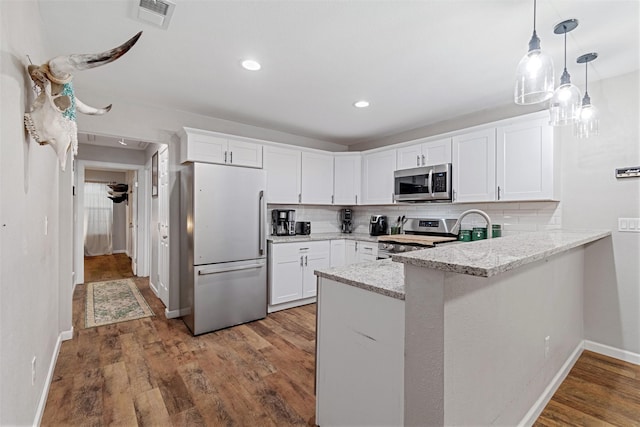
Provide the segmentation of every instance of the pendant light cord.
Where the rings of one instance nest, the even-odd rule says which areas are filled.
[[[567,55],[567,35],[566,26],[564,26],[565,31],[564,34],[564,69],[565,73],[567,69],[566,67],[567,61],[566,57],[567,59],[566,53]]]
[[[588,62],[585,62],[585,97],[588,97],[588,75],[587,77],[588,69]]]
[[[535,34],[536,28],[536,0],[534,0],[534,15],[533,28]]]

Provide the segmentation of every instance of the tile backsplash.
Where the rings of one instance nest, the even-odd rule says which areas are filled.
[[[410,218],[421,217],[429,217],[458,218],[461,213],[469,209],[481,209],[489,215],[493,223],[502,225],[503,235],[521,232],[560,229],[562,224],[561,206],[560,202],[493,202],[495,203],[443,204],[434,203],[389,205],[379,206],[350,206],[354,213],[354,233],[368,233],[370,215],[386,215],[392,225],[398,217],[404,215]],[[271,209],[296,209],[296,221],[310,221],[312,233],[340,232],[340,207],[312,205],[269,205],[268,218],[271,218]],[[469,228],[485,225],[484,219],[478,215],[468,215],[463,222],[463,228]]]

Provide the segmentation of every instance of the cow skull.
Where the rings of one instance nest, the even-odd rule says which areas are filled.
[[[110,63],[125,54],[137,41],[143,32],[139,32],[129,40],[117,48],[98,54],[57,56],[41,66],[29,65],[28,72],[30,77],[38,87],[40,92],[33,104],[29,113],[24,114],[25,127],[33,139],[42,145],[49,144],[55,151],[63,171],[65,170],[67,153],[72,147],[73,155],[77,155],[77,136],[76,111],[84,114],[95,115],[101,115],[110,111],[111,105],[104,108],[94,108],[83,103],[75,96],[72,83],[73,71],[89,69]]]

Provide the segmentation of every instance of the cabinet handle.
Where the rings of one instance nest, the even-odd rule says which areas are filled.
[[[355,203],[357,206],[358,202],[358,195],[355,195]]]
[[[224,154],[224,163],[227,163],[227,151],[225,151]]]
[[[307,263],[308,259],[308,258],[305,254],[304,259],[304,263],[305,267],[308,266],[308,261]]]
[[[358,243],[356,240],[355,245],[355,250],[357,253],[358,249]]]
[[[303,264],[303,256],[300,256],[300,265],[302,268]]]
[[[364,247],[364,250],[372,251],[374,249],[371,247]]]
[[[497,188],[497,200],[500,200],[501,194],[501,189],[499,185]]]
[[[299,193],[298,202],[301,203],[301,193]]]
[[[308,250],[310,249],[307,247],[303,248],[300,248],[299,251],[303,251]]]
[[[420,166],[420,155],[415,156],[417,157],[417,166]]]
[[[331,198],[331,203],[334,204],[334,195],[332,195]]]
[[[391,203],[394,203],[394,193],[391,193]]]
[[[425,159],[425,155],[422,155],[422,165],[424,166],[426,164]]]
[[[452,202],[455,202],[456,198],[456,192],[454,189],[452,192]]]
[[[232,156],[232,154],[234,153],[230,152],[230,163],[233,163]]]

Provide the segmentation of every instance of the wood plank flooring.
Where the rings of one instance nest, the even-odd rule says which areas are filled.
[[[42,422],[46,426],[69,425],[107,425],[128,426],[143,425],[278,426],[314,424],[315,304],[270,314],[266,319],[193,338],[180,319],[165,319],[163,306],[150,289],[146,278],[133,278],[157,316],[89,329],[84,328],[84,307],[85,285],[78,285],[74,294],[73,307],[74,339],[62,343]],[[539,426],[640,426],[640,367],[591,352],[585,351],[534,425]],[[85,275],[87,282],[132,277],[129,258],[124,255],[86,258]]]

